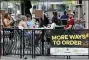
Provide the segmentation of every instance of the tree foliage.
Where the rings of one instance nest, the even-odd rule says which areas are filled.
[[[25,0],[1,0],[4,1],[27,1]],[[39,0],[26,0],[29,1],[41,1]]]

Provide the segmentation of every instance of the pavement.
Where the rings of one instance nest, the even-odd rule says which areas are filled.
[[[2,56],[0,60],[85,60],[89,60],[88,57],[84,56],[72,56],[71,59],[66,59],[66,57],[62,56],[36,56],[36,58],[35,59],[31,59],[33,58],[31,56],[27,56],[26,55],[27,59],[22,58],[20,59],[19,56]]]

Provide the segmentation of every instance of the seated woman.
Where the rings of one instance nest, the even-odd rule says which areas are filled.
[[[55,29],[56,26],[58,22],[57,21],[57,17],[54,17],[51,25],[51,29]]]
[[[9,14],[8,13],[4,15],[4,17],[3,24],[5,28],[12,28],[12,25],[13,21],[9,18],[11,18]]]
[[[7,38],[10,37],[9,38],[9,40],[7,39],[6,38],[4,44],[5,42],[5,47],[4,52],[5,50],[5,55],[9,55],[7,54],[12,53],[12,49],[13,45],[12,47],[13,43],[12,45],[13,41],[12,43],[14,36],[14,30],[10,28],[14,27],[13,26],[13,20],[11,20],[11,18],[10,14],[6,13],[4,16],[4,18],[2,22],[3,22],[3,27],[6,28],[8,28],[3,31],[4,33],[4,35],[3,36]],[[9,41],[10,40],[12,41]],[[11,43],[10,44],[10,42],[11,42]],[[8,37],[7,37],[7,36],[8,36]]]
[[[3,27],[6,28],[10,28],[6,30],[9,31],[10,31],[9,39],[11,40],[13,37],[13,30],[9,29],[13,27],[12,24],[13,24],[13,20],[9,19],[11,18],[9,14],[7,12],[4,16],[3,23]]]
[[[42,18],[39,18],[39,27],[43,27],[44,26],[44,22]]]
[[[60,25],[60,19],[58,19],[58,13],[57,12],[53,12],[52,22],[56,21],[54,22],[58,25]]]
[[[27,21],[28,19],[27,23],[27,27],[30,28],[31,28],[35,25],[33,21],[32,20],[31,15],[28,14],[27,17]]]
[[[27,17],[26,16],[22,16],[22,19],[19,23],[18,28],[20,29],[24,29],[28,28],[27,25]]]
[[[76,31],[74,32],[77,33],[81,33],[81,30],[85,29],[84,28],[84,26],[81,22],[81,20],[75,20],[75,23],[73,27]]]
[[[19,22],[18,27],[20,29],[27,29],[28,28],[27,25],[27,17],[26,16],[22,16],[22,20]],[[31,36],[30,32],[29,32],[25,30],[23,30],[24,32],[24,36],[30,38],[28,39],[32,38],[29,36]]]

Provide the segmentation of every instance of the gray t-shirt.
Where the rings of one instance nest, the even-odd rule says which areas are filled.
[[[84,26],[81,24],[75,24],[74,27],[76,29],[84,29]]]

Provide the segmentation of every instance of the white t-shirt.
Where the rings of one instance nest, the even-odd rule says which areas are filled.
[[[53,23],[51,25],[51,29],[55,29],[56,25],[57,24]]]
[[[17,27],[20,29],[24,29],[24,27],[20,26]]]
[[[81,24],[75,24],[74,27],[76,29],[84,29],[84,26]]]

